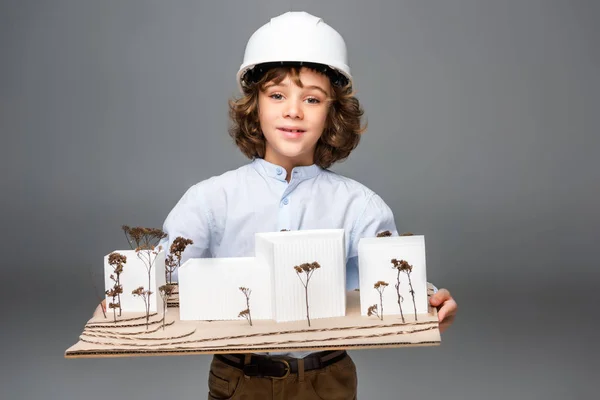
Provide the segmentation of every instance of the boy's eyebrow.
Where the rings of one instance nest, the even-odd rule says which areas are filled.
[[[324,94],[325,96],[329,96],[329,94],[321,87],[317,85],[311,85],[309,86],[304,86],[304,89],[314,89],[318,90]],[[265,90],[270,88],[279,86],[283,87],[287,87],[290,86],[286,83],[280,82],[282,83],[277,84],[273,83],[267,84],[264,88]]]
[[[305,88],[310,89],[315,89],[321,91],[325,96],[329,96],[329,95],[324,89],[317,85],[312,85],[310,86],[305,86]]]

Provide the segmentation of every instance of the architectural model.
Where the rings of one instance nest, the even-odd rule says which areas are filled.
[[[360,290],[345,292],[346,245],[344,229],[312,230],[257,233],[254,257],[190,259],[181,265],[182,255],[191,240],[178,237],[167,250],[157,244],[165,235],[157,229],[123,227],[132,250],[112,252],[105,257],[105,289],[107,313],[96,312],[85,328],[77,343],[66,351],[66,357],[241,352],[349,348],[390,347],[440,344],[436,309],[430,307],[428,301],[433,289],[426,281],[425,245],[423,236],[393,236],[388,232],[380,233],[377,238],[361,238],[358,248]],[[179,282],[170,282],[170,276],[178,267]]]

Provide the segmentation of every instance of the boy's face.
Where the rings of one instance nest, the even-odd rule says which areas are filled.
[[[288,75],[281,83],[268,82],[259,94],[259,118],[261,129],[266,139],[265,160],[284,167],[288,170],[296,166],[309,165],[313,164],[315,150],[317,142],[324,130],[329,109],[329,101],[331,90],[331,85],[328,77],[309,69],[303,67],[300,71],[300,77],[303,87],[299,87]]]

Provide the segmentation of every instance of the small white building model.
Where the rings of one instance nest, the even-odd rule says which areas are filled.
[[[120,295],[121,312],[146,312],[145,302],[141,297],[132,295],[132,291],[142,286],[145,291],[149,289],[152,293],[150,296],[149,312],[162,312],[163,308],[163,301],[159,293],[158,288],[165,284],[165,254],[164,250],[151,257],[152,265],[149,276],[147,263],[144,262],[144,257],[140,258],[134,250],[117,250],[113,252],[126,256],[126,261],[123,265],[123,271],[120,275],[119,279],[124,292]],[[114,274],[114,267],[109,264],[109,255],[104,256],[104,275],[105,289],[108,290],[114,286],[115,282],[109,278]],[[109,304],[113,301],[112,296],[106,295],[106,306],[108,311]],[[150,279],[150,288],[148,287]]]
[[[301,281],[306,281],[306,274],[297,274],[293,267],[306,263],[318,262],[321,266],[312,274],[308,287],[308,299],[311,319],[344,316],[346,311],[345,274],[345,238],[343,228],[330,230],[313,230],[259,233],[255,237],[255,257],[239,258],[189,259],[179,268],[179,303],[181,320],[238,319],[239,312],[247,308],[245,297],[239,289],[240,285],[252,290],[250,298],[250,310],[253,320],[270,319],[280,322],[306,319],[306,303],[305,288]]]
[[[179,269],[179,311],[181,320],[231,320],[238,319],[239,313],[247,308],[246,296],[238,288],[243,287],[251,289],[250,300],[251,319],[271,319],[271,299],[269,273],[266,265],[262,265],[256,262],[254,257],[241,257],[239,258],[196,258],[187,260]]]
[[[375,282],[382,281],[388,283],[383,292],[383,301],[384,315],[391,315],[400,314],[396,289],[398,270],[393,267],[392,259],[404,260],[413,267],[410,274],[403,271],[399,274],[400,282],[400,294],[403,299],[401,305],[404,316],[414,320],[415,308],[417,314],[424,314],[428,313],[425,246],[424,236],[389,236],[391,237],[361,238],[358,245],[358,255],[361,314],[366,316],[369,307],[376,304],[379,311],[381,309],[379,292],[374,288]],[[411,284],[414,291],[414,304],[413,296],[410,292]]]

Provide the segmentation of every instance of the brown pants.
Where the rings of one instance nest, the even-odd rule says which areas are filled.
[[[243,400],[357,400],[357,382],[356,367],[351,357],[348,355],[339,361],[321,369],[306,371],[301,370],[296,374],[291,374],[283,379],[276,379],[264,377],[246,377],[242,370],[227,364],[215,358],[212,359],[208,383],[209,389],[208,400],[226,400],[230,399]]]

